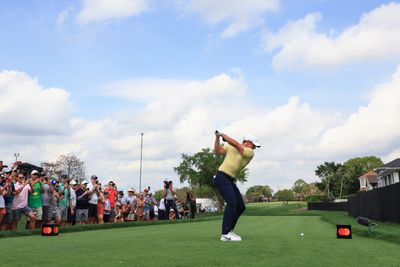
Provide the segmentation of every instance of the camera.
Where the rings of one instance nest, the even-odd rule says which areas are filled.
[[[172,181],[166,181],[168,180],[164,181],[164,188],[169,189],[169,188],[172,183]]]

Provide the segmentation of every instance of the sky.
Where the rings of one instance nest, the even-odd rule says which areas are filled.
[[[104,182],[112,178],[122,188],[139,188],[141,132],[143,139],[142,190],[146,185],[159,190],[165,178],[173,180],[178,187],[182,185],[172,168],[179,165],[182,153],[191,155],[205,148],[213,148],[214,133],[217,129],[240,141],[248,132],[256,135],[262,146],[248,166],[249,172],[248,182],[240,185],[242,191],[253,185],[270,185],[273,190],[290,188],[298,178],[313,182],[318,180],[314,173],[317,166],[325,161],[343,162],[351,158],[374,155],[387,162],[400,157],[400,2],[371,0],[344,1],[312,0],[297,1],[277,0],[122,0],[22,1],[2,0],[0,6],[0,159],[9,164],[14,160],[14,153],[18,152],[21,160],[37,164],[46,161],[55,161],[60,154],[74,154],[86,163],[87,177],[94,173]]]

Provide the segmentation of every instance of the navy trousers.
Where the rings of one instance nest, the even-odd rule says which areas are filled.
[[[241,215],[245,210],[245,205],[241,194],[235,183],[233,178],[223,172],[218,171],[214,179],[214,184],[227,204],[225,208],[222,226],[222,234],[227,234],[234,229],[238,220]]]

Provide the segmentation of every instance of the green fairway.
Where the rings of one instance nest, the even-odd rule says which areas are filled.
[[[159,266],[400,266],[400,258],[397,257],[400,245],[383,241],[358,236],[354,236],[352,240],[337,240],[335,233],[335,227],[316,216],[291,216],[243,216],[238,223],[237,232],[243,236],[243,242],[219,242],[221,221],[215,220],[182,224],[169,224],[60,234],[58,237],[48,237],[34,236],[0,239],[2,254],[0,265],[5,266],[130,266],[138,265]],[[306,236],[300,237],[302,231]]]

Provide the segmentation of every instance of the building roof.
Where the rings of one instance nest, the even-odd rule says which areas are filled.
[[[400,168],[400,158],[398,158],[388,163],[381,167],[382,168]]]
[[[368,172],[358,178],[361,179],[367,179],[368,181],[371,185],[379,183],[378,182],[378,175],[377,173],[373,171],[370,171]]]

